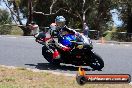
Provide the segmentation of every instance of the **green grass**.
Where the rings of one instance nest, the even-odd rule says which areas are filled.
[[[0,88],[20,88],[20,86],[15,86],[12,84],[13,85],[5,83],[0,83]]]
[[[132,86],[128,84],[86,84],[82,86],[81,86],[76,82],[76,78],[74,77],[65,76],[61,74],[62,75],[55,75],[51,73],[45,72],[35,72],[28,70],[24,68],[18,68],[14,69],[2,67],[0,67],[0,88],[132,88]]]

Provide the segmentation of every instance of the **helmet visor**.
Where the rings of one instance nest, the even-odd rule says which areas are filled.
[[[65,22],[56,22],[56,26],[59,27],[64,27],[65,26]]]

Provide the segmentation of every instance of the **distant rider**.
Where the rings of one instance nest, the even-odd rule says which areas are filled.
[[[33,20],[30,25],[29,23],[29,28],[31,31],[31,35],[35,36],[35,35],[39,34],[39,27]]]
[[[89,33],[89,28],[86,22],[84,22],[83,25],[83,33],[87,38]]]

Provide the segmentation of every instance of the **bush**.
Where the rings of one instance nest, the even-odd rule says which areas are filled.
[[[16,26],[13,26],[11,31],[10,34],[13,35],[23,35],[23,33],[22,29]]]
[[[117,41],[122,42],[126,41],[126,37],[127,33],[126,32],[122,32],[114,31],[116,32],[109,31],[105,37],[106,40],[113,40]]]
[[[2,25],[0,25],[0,35],[3,35],[10,34],[11,30],[12,30],[12,26]]]
[[[6,34],[11,35],[23,35],[23,33],[22,29],[16,26],[2,25],[0,27],[0,35],[8,35]]]
[[[9,34],[10,34],[11,30],[12,30],[12,26],[10,25],[4,25],[7,24],[11,24],[11,18],[9,12],[6,10],[0,9],[0,34],[4,35]]]

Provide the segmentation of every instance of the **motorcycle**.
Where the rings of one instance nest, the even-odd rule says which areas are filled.
[[[56,42],[57,38],[54,38],[50,36],[50,38],[48,38],[49,42],[48,40],[48,43],[46,38],[42,40],[46,42],[47,42],[42,48],[42,54],[47,61],[52,64],[56,65],[60,65],[60,63],[69,64],[71,64],[77,66],[89,66],[95,70],[101,70],[104,66],[104,62],[102,58],[97,54],[93,51],[93,46],[91,41],[90,38],[87,37],[82,34],[80,35],[82,36],[77,36],[70,34],[62,36],[57,40],[60,42],[64,45],[68,45],[68,46],[61,48],[63,47],[58,46],[58,42]],[[57,58],[52,58],[55,57]],[[49,37],[49,34],[48,35]]]

